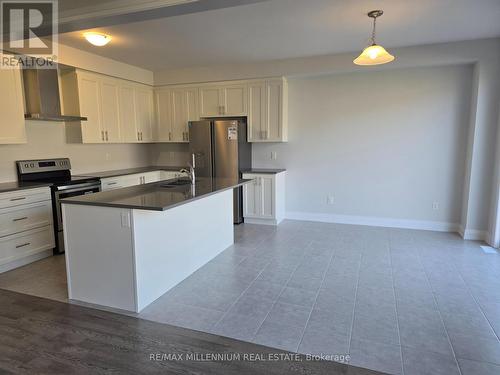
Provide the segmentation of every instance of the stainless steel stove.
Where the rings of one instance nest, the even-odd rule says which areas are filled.
[[[64,253],[63,224],[60,199],[97,192],[101,190],[100,178],[80,176],[72,176],[70,160],[67,158],[60,158],[58,159],[24,160],[16,162],[19,181],[23,183],[49,183],[51,187],[56,247],[53,253],[58,254]]]

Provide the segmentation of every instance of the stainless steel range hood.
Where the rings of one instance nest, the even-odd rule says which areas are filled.
[[[25,120],[32,120],[55,121],[86,121],[87,117],[62,115],[61,112],[61,107],[58,74],[58,69],[23,69],[24,92],[26,105],[26,109]]]

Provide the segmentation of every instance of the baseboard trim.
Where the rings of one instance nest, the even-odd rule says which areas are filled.
[[[2,265],[0,267],[0,274],[26,265],[42,259],[53,255],[53,249],[51,248],[28,256],[23,258],[18,259]]]
[[[273,219],[267,219],[249,218],[244,218],[244,223],[250,224],[269,225],[275,226],[279,224],[279,223],[277,220]]]
[[[386,227],[412,229],[437,231],[446,232],[459,232],[460,226],[458,223],[443,222],[400,219],[362,216],[316,213],[297,212],[286,212],[286,219],[296,220],[311,221],[333,223],[344,224],[361,225],[381,227]]]

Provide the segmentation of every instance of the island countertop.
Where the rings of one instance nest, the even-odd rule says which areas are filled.
[[[173,182],[178,181],[185,181],[185,178],[166,180],[158,182],[96,193],[88,195],[83,195],[67,198],[60,201],[64,204],[72,204],[146,210],[155,211],[164,211],[216,193],[235,188],[251,181],[247,179],[217,178],[209,178],[197,177],[194,186],[190,183],[183,185],[168,185]]]

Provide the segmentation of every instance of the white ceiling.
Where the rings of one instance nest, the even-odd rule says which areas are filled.
[[[113,36],[112,42],[106,47],[93,47],[83,40],[80,31],[60,35],[60,42],[104,56],[155,71],[165,69],[235,63],[351,52],[355,53],[365,46],[371,31],[371,20],[365,15],[371,9],[383,9],[385,13],[377,22],[378,42],[387,48],[493,37],[500,36],[500,0],[273,0],[266,2],[208,11],[160,19],[106,27],[98,29]]]

